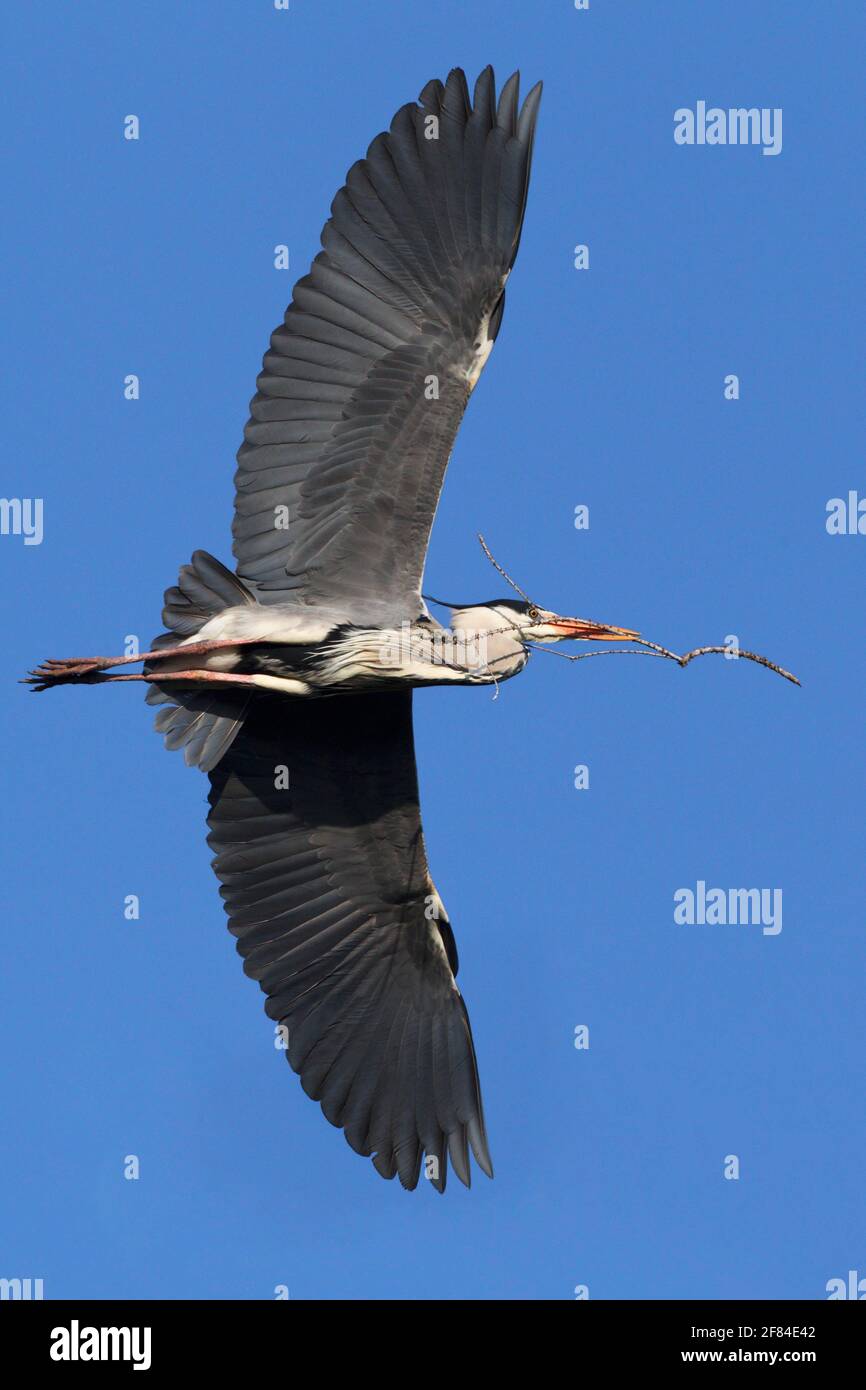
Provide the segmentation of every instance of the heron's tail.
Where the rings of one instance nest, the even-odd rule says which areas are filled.
[[[179,683],[172,687],[167,679],[165,686],[153,685],[148,689],[147,703],[160,706],[154,726],[163,736],[167,749],[183,749],[186,763],[208,773],[215,767],[232,743],[242,725],[251,696],[228,689],[209,691],[184,690]],[[194,636],[209,620],[224,609],[257,602],[248,587],[234,574],[207,552],[200,550],[194,553],[190,563],[181,568],[177,585],[165,590],[163,616],[167,631],[154,640],[152,648],[176,646],[180,640]]]
[[[244,582],[206,551],[197,550],[188,564],[181,567],[178,583],[165,591],[162,617],[169,634],[177,638],[187,638],[198,632],[203,625],[218,613],[227,608],[256,604],[255,597]]]

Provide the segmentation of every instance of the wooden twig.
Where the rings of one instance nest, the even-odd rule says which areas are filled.
[[[684,667],[697,657],[709,654],[726,654],[732,659],[747,659],[773,671],[797,686],[801,685],[799,679],[789,671],[760,654],[742,650],[733,651],[729,646],[702,646],[681,655],[639,636],[631,639],[638,644],[638,648],[614,648],[577,654],[563,653],[542,645],[527,643],[534,650],[547,651],[566,660],[574,662],[597,656],[624,655],[649,655],[671,660]],[[518,594],[529,604],[533,602],[494,557],[483,536],[479,532],[478,540],[491,564]]]
[[[707,654],[728,654],[731,659],[748,659],[776,673],[798,686],[802,684],[795,675],[762,655],[744,650],[737,651],[735,658],[731,648],[723,646],[703,646],[680,655],[648,640],[638,637],[631,640],[640,644],[639,648],[623,648],[599,650],[577,654],[564,653],[539,645],[534,645],[532,650],[547,651],[566,660],[574,662],[598,656],[627,655],[640,655],[653,656],[674,661],[683,668],[694,658]]]
[[[510,576],[493,556],[483,536],[479,533],[477,538],[484,552],[491,563],[494,567],[506,581],[525,601],[531,605],[534,603],[525,592]]]

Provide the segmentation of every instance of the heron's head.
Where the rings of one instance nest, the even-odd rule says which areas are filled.
[[[471,627],[483,632],[512,631],[514,638],[522,643],[553,643],[565,640],[600,641],[627,641],[639,636],[635,631],[586,619],[562,616],[529,602],[518,600],[502,600],[474,607],[454,609],[454,626]]]

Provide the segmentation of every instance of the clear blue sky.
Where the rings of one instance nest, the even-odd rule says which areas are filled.
[[[862,9],[797,3],[570,4],[294,0],[284,14],[267,2],[165,3],[19,6],[6,56],[7,187],[16,189],[5,223],[4,495],[45,499],[43,544],[3,535],[4,897],[1,1276],[44,1277],[46,1296],[269,1298],[280,1283],[296,1298],[569,1299],[579,1283],[595,1298],[822,1297],[827,1279],[866,1269],[864,1206],[863,612],[866,536],[828,536],[826,502],[865,485],[862,444]],[[427,587],[464,602],[505,594],[473,539],[481,529],[510,571],[542,604],[635,627],[679,650],[736,636],[801,674],[802,691],[751,665],[708,657],[685,670],[648,658],[566,664],[541,654],[501,692],[428,690],[417,699],[418,753],[431,866],[454,923],[479,1058],[497,1179],[410,1194],[380,1180],[300,1092],[226,930],[204,838],[206,780],[163,750],[137,687],[30,694],[13,682],[41,657],[110,651],[158,631],[162,592],[197,546],[229,559],[233,462],[263,351],[348,167],[429,77],[488,64],[546,82],[525,233],[499,341],[460,434],[433,539]],[[673,112],[697,104],[783,108],[783,151],[674,144]],[[676,925],[673,894],[697,885],[781,888],[784,927]],[[291,273],[273,269],[275,244],[291,247]],[[141,400],[123,400],[126,374],[140,375]],[[140,895],[141,921],[124,920],[125,895]],[[575,244],[590,245],[590,270],[572,268]],[[124,1155],[140,1156],[140,1180],[123,1179]],[[121,137],[129,113],[142,121],[137,144]],[[590,530],[574,530],[575,505],[590,506]],[[727,374],[740,376],[740,400],[723,399]],[[589,765],[590,789],[574,790],[575,765]],[[575,1025],[589,1025],[590,1049],[574,1050]],[[739,1180],[722,1176],[729,1154],[739,1156]]]

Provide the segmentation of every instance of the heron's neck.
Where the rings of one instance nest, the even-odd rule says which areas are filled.
[[[527,663],[529,654],[516,629],[505,622],[500,614],[486,607],[454,609],[450,625],[451,630],[463,636],[465,640],[472,640],[479,651],[483,652],[484,662],[488,672],[487,680],[504,679],[521,671]]]

